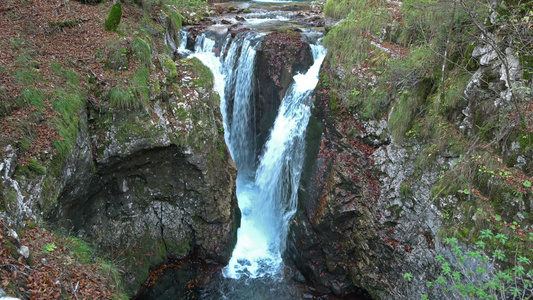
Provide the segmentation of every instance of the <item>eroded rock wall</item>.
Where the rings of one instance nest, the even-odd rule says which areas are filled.
[[[440,254],[453,266],[460,266],[450,246],[445,244],[443,236],[458,236],[464,252],[472,248],[477,232],[484,228],[482,213],[476,212],[476,207],[484,209],[489,205],[510,222],[518,219],[527,229],[527,219],[521,217],[532,197],[510,197],[507,208],[502,210],[490,194],[506,183],[491,178],[483,183],[487,191],[471,190],[476,193],[488,193],[480,205],[462,189],[445,189],[443,181],[464,158],[458,154],[452,144],[446,145],[440,151],[428,150],[427,141],[417,138],[395,141],[392,135],[389,120],[386,115],[372,120],[360,121],[358,111],[334,111],[332,99],[338,96],[323,81],[315,96],[315,108],[308,129],[308,154],[300,190],[299,209],[293,222],[289,239],[288,255],[308,280],[320,290],[341,295],[368,292],[373,299],[418,299],[425,293],[431,299],[444,299],[443,291],[450,282],[441,289],[428,288],[427,283],[435,280],[442,272],[441,265],[435,257]],[[494,52],[479,45],[472,54],[480,64],[467,84],[461,101],[452,116],[453,123],[460,127],[467,140],[483,131],[478,130],[489,120],[495,120],[487,128],[507,128],[507,136],[510,140],[498,141],[495,152],[508,161],[507,166],[516,167],[525,174],[531,174],[527,164],[530,160],[528,144],[512,140],[517,127],[496,125],[513,105],[511,86],[524,87],[532,82],[522,79],[522,70],[512,52],[504,49],[506,64],[510,65],[513,83],[508,85],[504,65]],[[326,67],[321,71],[340,81],[344,78],[326,62]],[[489,129],[489,135],[481,138],[489,142],[503,132]],[[482,266],[491,274],[498,267],[489,263]],[[474,269],[477,263],[469,262],[461,267]],[[481,282],[489,278],[486,273],[475,278]],[[515,90],[514,97],[524,102],[523,96]],[[389,94],[393,102],[400,102],[397,95]],[[388,113],[389,117],[396,107],[392,106]],[[412,275],[412,279],[407,281],[405,274]],[[474,140],[472,148],[479,142],[479,138]],[[471,186],[479,186],[475,178]],[[481,165],[478,172],[483,173]]]

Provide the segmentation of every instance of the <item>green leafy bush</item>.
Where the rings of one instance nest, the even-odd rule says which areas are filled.
[[[441,264],[442,274],[433,282],[426,283],[429,288],[442,290],[446,296],[456,299],[528,299],[533,291],[533,286],[531,264],[530,258],[523,256],[516,250],[510,254],[506,254],[505,247],[510,243],[519,243],[515,234],[510,238],[502,233],[495,233],[489,229],[481,231],[480,239],[475,243],[481,250],[469,251],[464,251],[456,238],[446,238],[445,243],[451,247],[456,262],[453,264],[441,255],[436,256],[437,261]],[[509,266],[504,270],[494,271],[487,267],[496,263]],[[533,240],[533,233],[529,233],[526,239]],[[488,251],[489,243],[495,247]],[[428,295],[423,295],[421,299],[429,299]]]

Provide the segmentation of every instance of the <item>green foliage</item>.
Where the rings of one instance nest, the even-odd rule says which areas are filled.
[[[482,231],[476,244],[481,250],[464,251],[456,238],[446,238],[445,242],[452,250],[454,257],[454,264],[447,260],[441,255],[436,255],[436,260],[441,264],[442,274],[435,282],[428,282],[427,287],[440,290],[448,297],[456,299],[506,299],[510,296],[514,299],[522,299],[533,292],[533,282],[530,278],[533,273],[531,269],[531,259],[522,255],[518,250],[524,240],[512,232],[510,237],[501,233],[496,233],[488,229]],[[488,268],[489,264],[497,263],[508,266],[503,270],[491,272]],[[511,247],[510,253],[506,254],[505,248],[511,240],[516,246]],[[488,250],[487,244],[493,244],[495,248]],[[533,235],[527,238],[533,241]]]
[[[135,97],[131,92],[131,90],[122,84],[119,84],[111,89],[109,92],[109,96],[111,107],[114,108],[125,110],[133,109],[134,110],[140,109],[142,106],[141,104]]]
[[[453,117],[453,113],[464,108],[464,106],[466,103],[463,93],[466,87],[473,75],[468,72],[464,72],[458,75],[454,74],[444,83],[446,83],[444,100],[441,104],[441,113],[450,119]]]
[[[41,251],[42,253],[46,253],[47,254],[53,252],[56,248],[57,250],[57,245],[56,247],[55,243],[53,243],[49,244],[43,245],[43,249]]]
[[[79,92],[80,87],[81,83],[80,76],[75,72],[67,68],[66,68],[55,62],[51,62],[51,69],[54,73],[56,75],[60,77],[62,81],[63,81],[67,84],[68,88],[72,88],[75,92]]]
[[[79,116],[85,102],[84,96],[81,90],[77,90],[72,87],[67,89],[56,89],[53,94],[52,103],[53,108],[61,115],[53,119],[53,123],[59,132],[60,139],[53,142],[56,148],[60,157],[66,157],[71,151],[74,145],[76,136],[78,132]]]
[[[44,104],[44,96],[42,92],[37,89],[33,87],[29,87],[21,91],[21,93],[24,103],[28,106],[42,108]]]
[[[402,182],[400,186],[400,195],[401,195],[405,198],[411,196],[412,194],[412,190],[409,184],[405,182]]]
[[[417,106],[417,99],[411,95],[407,94],[403,94],[400,98],[399,103],[394,110],[389,120],[390,128],[391,129],[393,138],[399,143],[402,143],[406,133],[409,128]]]
[[[390,11],[382,7],[378,8],[373,7],[369,7],[361,11],[351,13],[328,33],[324,39],[324,44],[328,49],[330,60],[333,66],[339,64],[346,66],[362,65],[368,57],[373,48],[368,38],[364,37],[370,35],[380,35],[381,31],[390,20],[393,14]]]
[[[133,50],[138,59],[147,67],[150,67],[152,64],[151,48],[149,44],[143,39],[139,37],[134,40],[133,45]]]
[[[31,85],[37,82],[39,82],[43,80],[42,76],[37,69],[29,68],[25,68],[27,69],[19,69],[15,71],[15,75],[14,76],[17,81],[17,83],[24,86]]]
[[[76,237],[69,237],[68,240],[67,246],[71,251],[71,253],[76,255],[76,257],[79,261],[83,263],[87,263],[87,264],[92,262],[92,258],[94,254],[94,249],[86,242]]]
[[[403,278],[408,279],[406,280],[411,281],[413,277],[413,275],[409,273],[405,273],[403,276]]]
[[[377,6],[381,6],[386,2],[383,0],[361,0],[357,1],[345,0],[341,0],[337,1],[327,1],[324,7],[324,14],[329,17],[337,19],[341,19],[345,17],[353,11],[359,12],[360,11],[368,8],[371,9]]]
[[[139,103],[138,109],[145,108],[148,106],[150,98],[150,87],[148,86],[149,72],[148,68],[142,67],[137,69],[133,77],[129,81],[131,93],[136,96],[135,97]]]
[[[34,172],[40,175],[42,175],[46,174],[46,168],[42,165],[40,161],[37,160],[37,158],[33,157],[29,160],[28,165],[29,170]]]
[[[127,84],[119,84],[111,89],[109,92],[109,96],[111,107],[117,109],[138,111],[148,107],[150,98],[150,87],[148,86],[149,72],[148,68],[142,67],[137,69],[134,75]]]
[[[114,32],[116,31],[118,26],[120,23],[122,16],[122,5],[119,1],[118,3],[112,5],[112,6],[107,19],[104,25],[105,30],[109,31]]]
[[[419,85],[424,80],[433,79],[435,71],[438,67],[438,56],[431,48],[428,44],[412,48],[408,56],[404,58],[396,60],[392,60],[387,64],[390,74],[391,83],[397,87],[407,87]]]

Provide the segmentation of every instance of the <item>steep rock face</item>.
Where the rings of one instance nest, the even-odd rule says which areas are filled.
[[[167,254],[178,255],[189,254],[220,263],[226,263],[234,246],[240,214],[237,204],[234,185],[236,170],[224,141],[218,96],[207,89],[212,83],[209,70],[195,59],[178,62],[180,71],[176,83],[166,82],[155,101],[152,115],[142,112],[92,112],[88,126],[81,127],[76,149],[63,168],[64,187],[58,197],[58,205],[50,216],[51,221],[95,242],[100,248],[114,257],[124,259],[126,271],[125,277],[128,291],[134,292],[147,277],[149,268],[162,261]]]
[[[313,59],[310,47],[308,43],[303,41],[300,33],[294,30],[287,30],[283,32],[273,32],[267,35],[263,40],[260,48],[257,53],[255,76],[257,83],[255,86],[255,108],[256,120],[255,125],[258,145],[263,145],[268,137],[269,132],[275,120],[279,106],[288,88],[293,81],[293,76],[299,72],[304,72],[313,64]]]
[[[460,163],[461,159],[451,148],[438,152],[423,151],[424,141],[413,139],[400,143],[392,139],[387,119],[364,121],[357,121],[357,114],[342,112],[333,117],[329,89],[322,84],[316,95],[314,113],[308,129],[308,147],[307,166],[302,177],[298,211],[292,225],[289,240],[288,254],[309,281],[320,290],[338,294],[361,293],[364,289],[375,299],[416,299],[426,293],[430,299],[443,299],[442,289],[429,289],[425,283],[435,280],[441,273],[440,263],[435,259],[438,253],[454,266],[458,265],[449,245],[445,245],[442,235],[460,231],[464,225],[468,230],[454,234],[461,237],[461,246],[465,251],[472,249],[475,233],[484,228],[482,215],[475,211],[476,204],[472,201],[467,192],[433,188],[442,185],[443,175]],[[492,51],[477,46],[472,55],[480,62],[480,66],[466,85],[463,101],[454,115],[464,134],[480,134],[479,128],[488,120],[494,120],[490,128],[496,128],[508,109],[512,109],[514,96],[523,102],[524,95],[515,91],[512,96],[510,86],[528,87],[532,81],[522,81],[522,70],[512,52],[505,50],[507,63],[511,68],[511,84],[506,83],[507,77],[502,63]],[[529,166],[531,148],[527,142],[520,143],[510,140],[500,144],[496,152],[526,174],[531,174]],[[520,219],[524,211],[529,211],[530,196],[512,198],[501,214],[506,220]],[[501,181],[488,179],[489,192],[504,185]],[[495,265],[484,264],[489,273],[494,272]],[[489,140],[501,133],[488,130]],[[468,263],[465,268],[475,270],[476,263]],[[403,275],[407,273],[413,276],[409,283]],[[327,65],[323,72],[334,73]],[[426,161],[422,168],[419,161]],[[475,279],[486,280],[486,276]],[[513,125],[509,123],[509,133]],[[492,203],[498,209],[497,202]]]

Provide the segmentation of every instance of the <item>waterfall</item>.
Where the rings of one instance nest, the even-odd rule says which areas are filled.
[[[318,73],[325,54],[325,49],[318,45],[311,45],[315,62],[306,73],[294,76],[294,82],[289,88],[281,102],[277,116],[262,155],[257,161],[255,156],[253,99],[254,67],[256,51],[263,35],[248,32],[238,34],[232,41],[229,35],[215,38],[203,34],[197,37],[194,56],[198,58],[213,71],[215,79],[215,88],[221,96],[221,106],[226,134],[225,138],[238,169],[237,188],[238,203],[242,213],[241,226],[238,231],[237,243],[229,263],[223,270],[223,276],[237,279],[242,277],[255,278],[268,276],[281,279],[282,258],[290,220],[296,211],[297,203],[297,193],[304,156],[304,135],[310,115],[310,97],[318,81]]]

